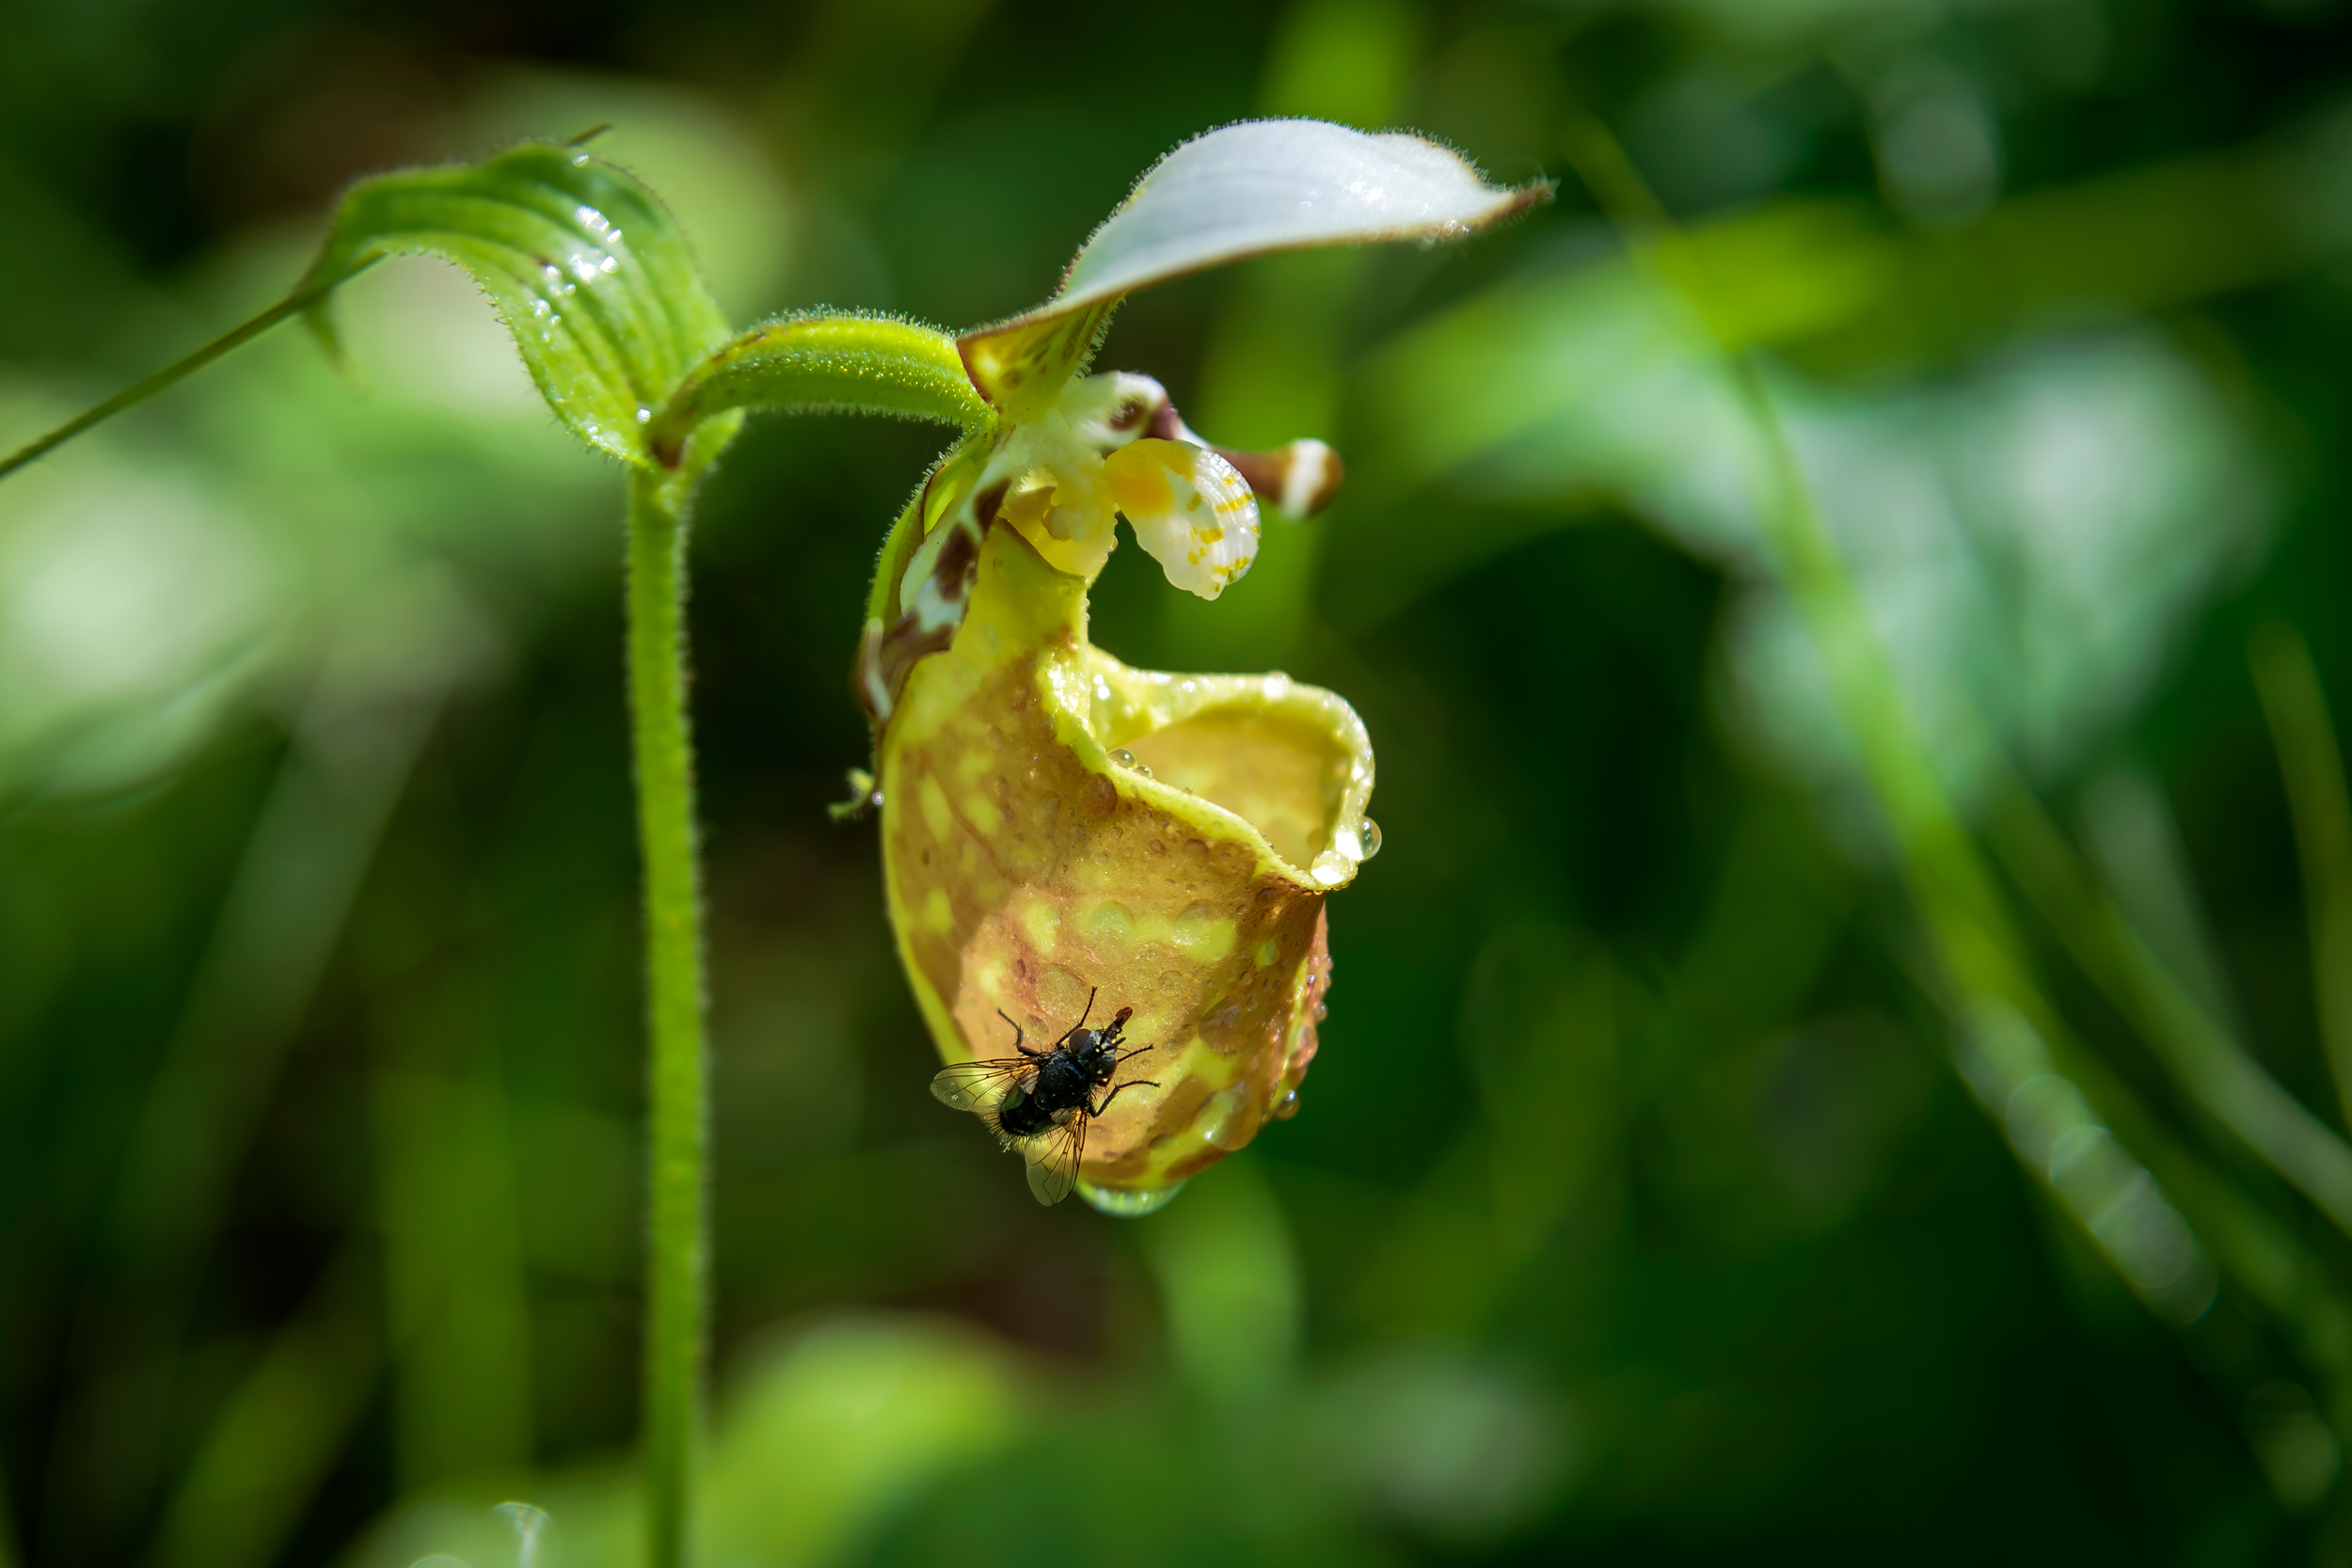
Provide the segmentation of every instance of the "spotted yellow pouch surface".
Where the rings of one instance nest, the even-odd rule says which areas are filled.
[[[1360,721],[1340,697],[1279,675],[1171,675],[1133,670],[1087,642],[1086,582],[1052,568],[1014,529],[988,529],[964,617],[948,647],[916,663],[880,741],[886,892],[904,962],[943,1057],[951,1062],[1011,1054],[1011,1035],[999,1011],[1048,1040],[1073,1025],[1094,992],[1098,1014],[1132,1006],[1127,1041],[1153,1047],[1125,1073],[1160,1085],[1123,1096],[1089,1132],[1082,1175],[1098,1202],[1168,1188],[1246,1145],[1268,1117],[1285,1114],[1311,1058],[1331,970],[1324,926],[1324,896],[1351,880],[1361,859],[1363,810],[1373,784],[1372,750]]]

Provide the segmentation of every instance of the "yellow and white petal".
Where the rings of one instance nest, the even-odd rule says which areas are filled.
[[[1171,584],[1211,600],[1248,571],[1259,548],[1258,507],[1249,484],[1231,464],[1212,451],[1187,442],[1145,437],[1112,453],[1103,464],[1112,498],[1129,521],[1141,546],[1160,563]]]

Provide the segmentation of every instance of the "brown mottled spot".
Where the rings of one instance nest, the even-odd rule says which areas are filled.
[[[1010,479],[1007,478],[992,484],[974,498],[973,504],[975,516],[983,529],[994,522],[1009,488]]]
[[[1213,1092],[1209,1085],[1198,1078],[1189,1076],[1168,1088],[1153,1108],[1151,1128],[1156,1138],[1180,1133],[1189,1128]]]
[[[1083,802],[1089,812],[1098,816],[1109,815],[1117,806],[1118,797],[1116,788],[1106,777],[1098,774],[1089,776],[1081,792]]]
[[[878,724],[888,716],[882,695],[889,690],[882,663],[882,627],[879,618],[870,620],[862,632],[851,675],[852,694]]]
[[[1205,1170],[1222,1159],[1226,1151],[1213,1145],[1202,1148],[1191,1155],[1172,1163],[1167,1167],[1168,1178],[1172,1181],[1181,1181]]]
[[[1132,428],[1146,417],[1152,406],[1147,401],[1139,398],[1130,398],[1122,403],[1114,412],[1108,422],[1109,428],[1115,431],[1123,432]]]
[[[946,648],[952,641],[955,626],[949,626],[926,630],[911,616],[902,616],[882,638],[877,660],[881,680],[894,702],[902,690],[909,672],[920,657]]]
[[[1281,505],[1291,483],[1293,467],[1300,460],[1296,442],[1267,451],[1248,451],[1219,447],[1212,449],[1241,475],[1258,498],[1278,507]],[[1344,481],[1344,467],[1337,453],[1326,448],[1321,454],[1322,473],[1313,492],[1304,499],[1298,515],[1309,517],[1325,509],[1336,496]]]
[[[946,649],[951,642],[977,573],[978,543],[971,530],[952,525],[953,531],[943,543],[930,577],[938,600],[957,610],[946,624],[927,626],[915,611],[904,612],[882,635],[869,656],[861,648],[859,692],[873,712],[870,686],[878,685],[894,705],[914,663],[925,656]]]
[[[1172,403],[1164,401],[1153,410],[1148,433],[1152,439],[1178,440],[1184,424]]]
[[[932,572],[932,581],[938,585],[940,597],[960,604],[967,598],[977,570],[978,559],[978,539],[973,531],[958,528],[943,544]]]

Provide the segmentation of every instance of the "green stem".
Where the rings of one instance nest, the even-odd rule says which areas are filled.
[[[649,1563],[655,1568],[677,1568],[688,1560],[690,1501],[704,1369],[708,1256],[706,1206],[707,1139],[704,998],[691,736],[685,703],[684,553],[686,528],[681,504],[653,474],[631,474],[628,519],[628,657],[645,913],[649,1026],[649,1235],[644,1401],[644,1481]]]
[[[2280,623],[2259,627],[2249,645],[2249,660],[2279,757],[2302,865],[2319,1019],[2328,1059],[2348,1127],[2352,1127],[2352,799],[2348,799],[2342,756],[2310,648],[2298,631]]]
[[[2352,1149],[2278,1083],[2250,1053],[2238,1043],[2162,961],[2108,895],[2100,889],[2020,778],[2003,777],[1989,821],[1990,841],[2030,904],[2040,911],[2084,973],[2124,1014],[2175,1077],[2214,1117],[2348,1234],[2352,1236]]]
[[[1730,390],[1742,405],[1753,437],[1751,484],[1764,542],[1820,658],[1828,687],[1858,754],[1860,769],[1889,832],[1899,868],[1937,963],[1931,983],[1956,1017],[1961,1069],[1993,1116],[2010,1125],[2012,1145],[2034,1175],[2151,1305],[2185,1321],[2209,1299],[2197,1268],[2167,1276],[2168,1249],[2144,1249],[2135,1230],[2106,1231],[2140,1167],[2120,1148],[2102,1182],[2076,1181],[2019,1139],[2012,1117],[2020,1094],[2041,1080],[2042,1104],[2094,1107],[2128,1141],[2145,1129],[2127,1094],[2077,1049],[2038,985],[1996,884],[1953,809],[1913,723],[1894,672],[1819,508],[1773,397],[1753,357],[1729,346],[1707,321],[1708,282],[1693,252],[1604,126],[1586,120],[1570,129],[1568,151],[1583,179],[1627,233],[1632,256],[1683,300],[1716,344]],[[2067,1111],[2081,1132],[2103,1131],[2078,1110]]]
[[[98,423],[150,398],[286,320],[312,307],[335,288],[374,262],[373,258],[332,278],[301,290],[164,369],[145,378],[0,460],[0,479],[22,467]]]
[[[18,1568],[24,1560],[17,1546],[16,1532],[9,1498],[8,1478],[4,1469],[0,1469],[0,1568]]]

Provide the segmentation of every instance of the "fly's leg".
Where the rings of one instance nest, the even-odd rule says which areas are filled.
[[[1097,1117],[1103,1115],[1124,1088],[1132,1086],[1159,1086],[1155,1081],[1132,1081],[1114,1086],[1099,1106],[1089,1108],[1089,1115]]]
[[[1083,1029],[1087,1019],[1090,1014],[1092,1005],[1099,991],[1099,988],[1090,989],[1089,1000],[1079,1021],[1068,1031],[1064,1034],[1057,1043],[1057,1049],[1063,1047]]]
[[[1016,1037],[1015,1045],[1017,1052],[1024,1055],[1031,1057],[1041,1057],[1042,1053],[1026,1047],[1025,1043],[1025,1035],[1022,1027],[1000,1009],[997,1015],[1014,1028]]]

